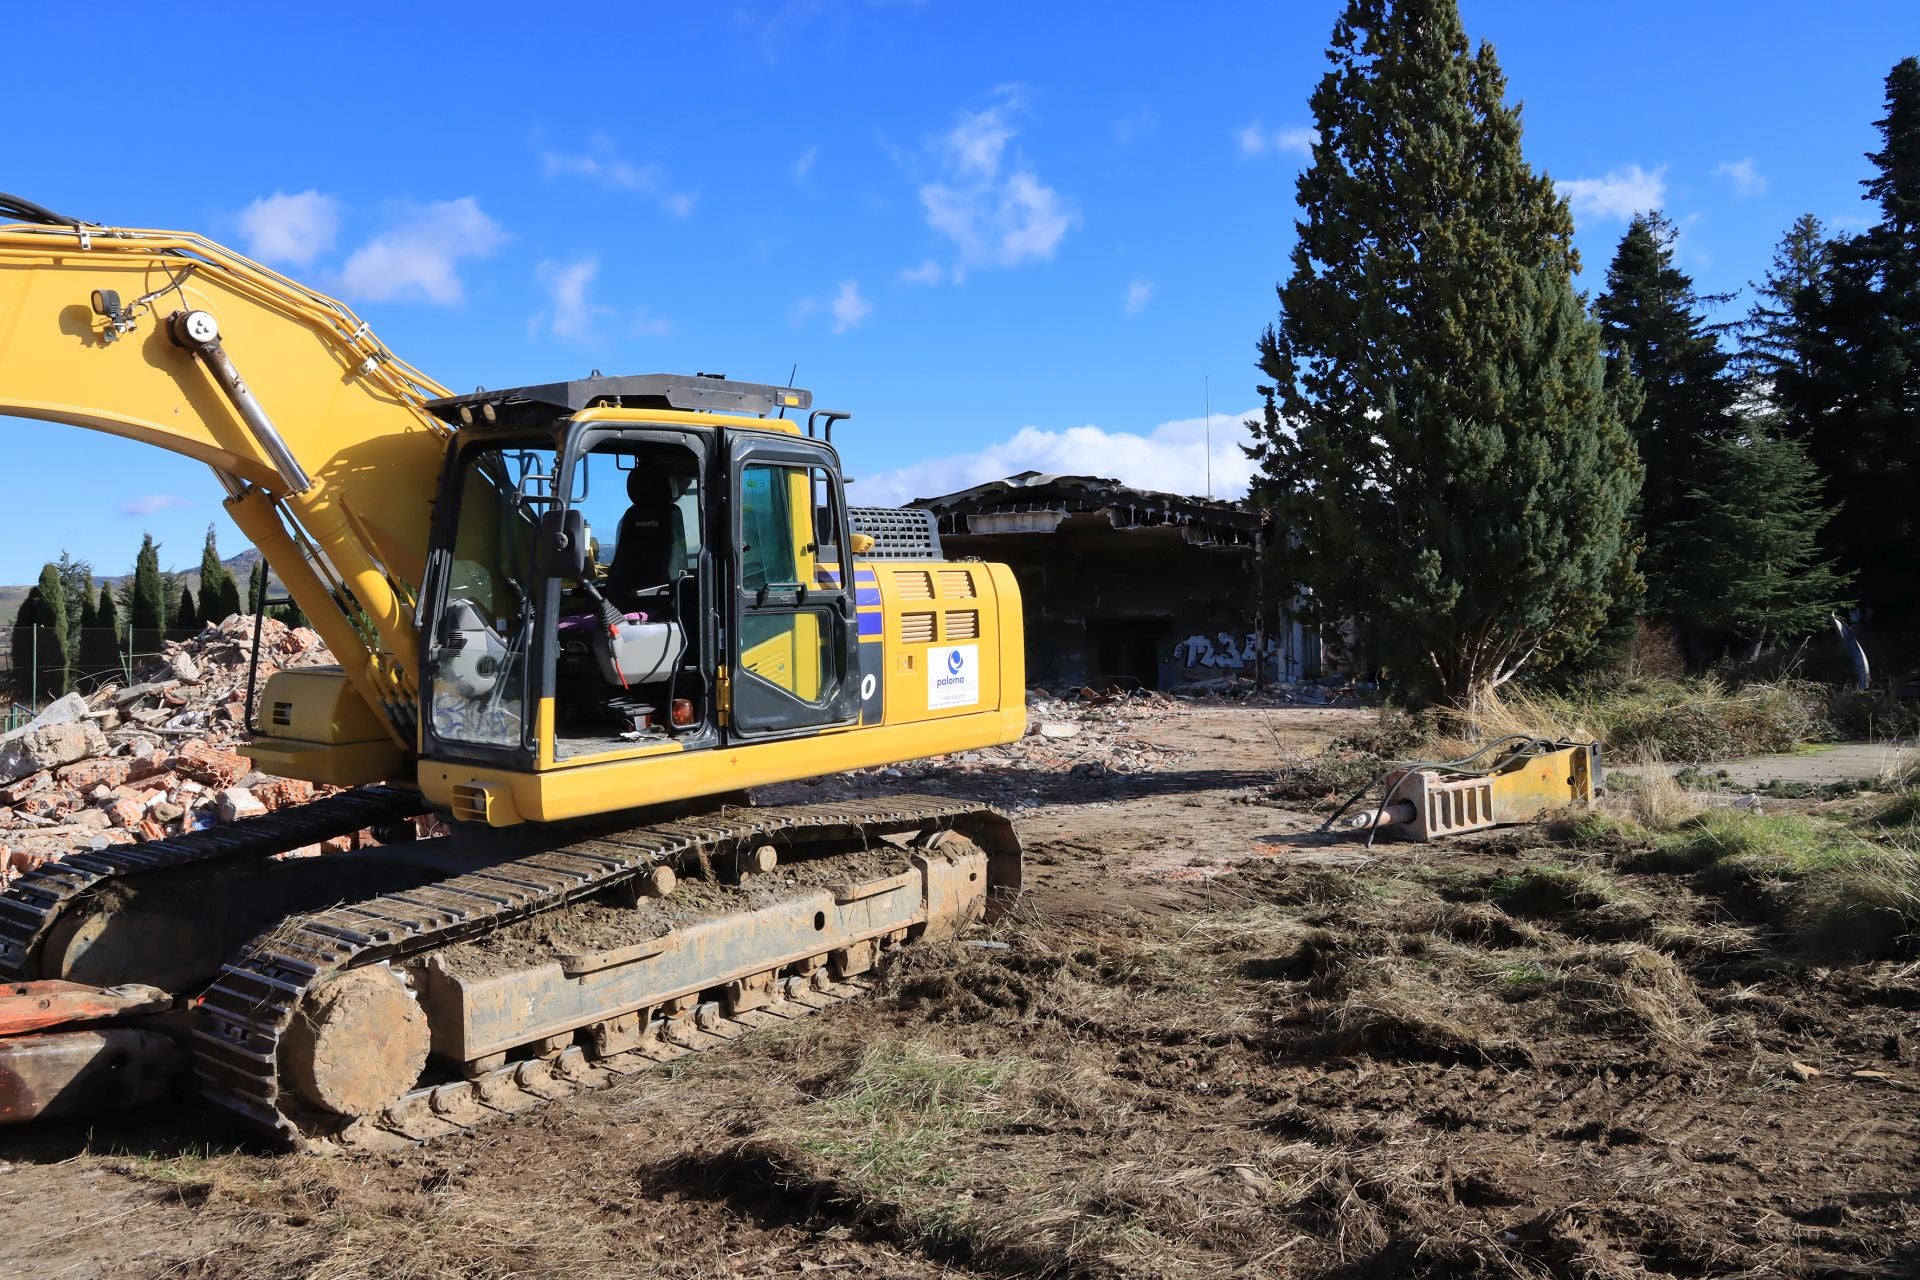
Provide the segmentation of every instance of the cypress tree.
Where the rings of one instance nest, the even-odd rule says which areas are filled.
[[[1877,171],[1862,184],[1880,207],[1881,219],[1864,233],[1834,242],[1819,289],[1803,289],[1795,302],[1802,366],[1782,373],[1779,400],[1826,480],[1828,498],[1838,506],[1824,543],[1843,569],[1857,571],[1857,597],[1866,612],[1894,632],[1920,623],[1920,61],[1909,56],[1887,76],[1885,116],[1876,122],[1883,146],[1867,156]]]
[[[29,590],[16,613],[11,634],[11,662],[10,671],[15,699],[27,702],[37,690],[35,671],[37,652],[35,632],[41,613],[40,589],[36,586]]]
[[[82,592],[81,609],[77,628],[70,633],[72,678],[76,682],[93,673],[86,663],[88,638],[97,627],[97,613],[90,582],[87,589]]]
[[[1608,270],[1608,290],[1595,303],[1607,351],[1609,375],[1616,383],[1631,376],[1640,389],[1640,409],[1630,420],[1644,472],[1640,509],[1648,608],[1657,616],[1677,623],[1686,637],[1697,624],[1695,602],[1715,588],[1703,574],[1698,543],[1702,511],[1696,495],[1710,486],[1715,444],[1738,437],[1741,425],[1735,410],[1741,391],[1714,327],[1703,318],[1704,299],[1673,261],[1673,226],[1656,211],[1635,216]]]
[[[100,590],[91,626],[84,631],[80,644],[80,670],[90,676],[108,675],[120,670],[118,613],[112,592],[104,583]]]
[[[39,676],[39,694],[44,699],[58,698],[66,691],[69,673],[67,613],[65,591],[58,568],[54,563],[43,565],[36,591],[40,600],[37,619],[40,631],[38,642]]]
[[[158,549],[150,534],[145,534],[137,556],[135,568],[130,585],[128,624],[128,650],[135,654],[149,654],[159,651],[166,624],[164,586],[159,566]]]
[[[1607,387],[1598,332],[1571,283],[1577,263],[1567,205],[1521,155],[1521,123],[1490,45],[1470,52],[1454,0],[1350,0],[1333,29],[1328,71],[1310,99],[1319,138],[1296,187],[1302,210],[1289,280],[1279,287],[1281,319],[1258,340],[1265,417],[1253,423],[1256,495],[1289,534],[1275,550],[1281,576],[1310,588],[1308,614],[1327,632],[1351,618],[1397,684],[1464,704],[1529,665],[1544,666],[1589,644],[1612,596],[1632,578],[1628,514],[1638,477],[1631,439],[1620,421],[1621,391]]]
[[[81,616],[85,607],[92,599],[92,568],[89,562],[74,558],[63,549],[55,563],[65,594],[69,666],[76,664],[82,632]]]
[[[254,562],[250,572],[246,610],[250,615],[259,612],[267,591],[267,569],[264,559],[259,559]]]
[[[200,621],[193,592],[183,584],[181,590],[179,601],[168,629],[168,635],[175,639],[187,639],[198,633],[200,626]]]
[[[198,599],[200,622],[217,622],[238,611],[237,590],[230,573],[221,561],[217,547],[215,527],[211,523],[207,530],[200,567]]]
[[[223,572],[218,594],[213,607],[207,606],[207,597],[203,589],[201,598],[203,622],[217,623],[245,611],[239,596],[239,587],[231,572]]]

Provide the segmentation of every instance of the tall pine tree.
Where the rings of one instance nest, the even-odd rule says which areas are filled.
[[[129,586],[128,613],[128,650],[137,656],[158,652],[163,639],[166,623],[164,586],[159,564],[158,549],[150,534],[145,534],[137,555],[135,569]]]
[[[66,595],[58,567],[51,562],[43,566],[36,589],[39,600],[38,622],[40,633],[38,641],[39,693],[42,699],[58,698],[67,690],[69,671]]]
[[[1711,445],[1703,469],[1704,486],[1691,495],[1699,510],[1692,529],[1701,579],[1712,586],[1690,604],[1697,622],[1742,645],[1748,657],[1757,657],[1764,646],[1825,630],[1828,616],[1845,594],[1848,581],[1823,554],[1817,537],[1833,514],[1821,499],[1819,474],[1799,441],[1769,429],[1775,415],[1757,415],[1748,436]]]
[[[1868,155],[1877,172],[1863,183],[1880,208],[1880,220],[1863,234],[1834,242],[1820,289],[1802,289],[1796,308],[1802,366],[1782,374],[1779,397],[1790,427],[1802,433],[1838,510],[1824,541],[1843,569],[1857,571],[1857,599],[1873,620],[1889,632],[1920,630],[1920,59],[1909,57],[1896,65],[1887,77],[1885,115],[1876,122],[1883,146]]]
[[[1782,381],[1806,371],[1806,356],[1802,346],[1801,313],[1823,301],[1823,278],[1831,260],[1831,249],[1819,219],[1810,213],[1799,216],[1779,243],[1765,277],[1751,286],[1756,296],[1740,329],[1740,340],[1736,363],[1740,376],[1753,394],[1778,404]]]
[[[1278,288],[1282,316],[1258,341],[1266,413],[1253,424],[1258,496],[1287,532],[1276,550],[1282,575],[1311,589],[1309,612],[1324,629],[1350,618],[1398,684],[1464,704],[1529,665],[1543,665],[1586,644],[1606,614],[1610,583],[1630,575],[1629,507],[1639,479],[1631,441],[1605,379],[1598,332],[1571,284],[1577,261],[1568,206],[1522,156],[1520,119],[1490,45],[1470,51],[1454,0],[1350,0],[1333,29],[1328,71],[1310,99],[1319,138],[1297,188],[1301,209],[1290,279]]]
[[[1705,300],[1673,260],[1674,229],[1657,211],[1634,217],[1607,272],[1608,289],[1595,303],[1606,346],[1610,379],[1619,384],[1630,377],[1640,389],[1640,408],[1630,421],[1645,475],[1639,507],[1648,611],[1678,625],[1698,660],[1696,601],[1713,589],[1700,558],[1701,505],[1696,495],[1711,486],[1716,444],[1738,438],[1740,389],[1715,328],[1703,316]]]

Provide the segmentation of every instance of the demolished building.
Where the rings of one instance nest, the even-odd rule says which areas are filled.
[[[1197,498],[1134,488],[1107,478],[1027,472],[910,504],[933,513],[944,554],[1007,563],[1023,590],[1029,681],[1040,685],[1117,683],[1167,690],[1232,674],[1292,682],[1320,675],[1320,646],[1284,602],[1263,598],[1259,569],[1260,551],[1273,534],[1269,520],[1243,503]]]

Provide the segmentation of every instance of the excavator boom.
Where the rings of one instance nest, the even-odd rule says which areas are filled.
[[[71,424],[150,444],[207,463],[227,489],[227,510],[261,551],[399,747],[412,749],[419,645],[412,610],[427,555],[429,502],[451,431],[421,407],[448,391],[392,355],[347,307],[201,237],[185,233],[96,227],[60,218],[26,202],[0,195],[0,217],[15,211],[41,220],[0,225],[0,413]]]

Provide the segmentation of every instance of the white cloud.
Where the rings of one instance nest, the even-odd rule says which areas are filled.
[[[944,268],[934,259],[929,258],[917,267],[902,270],[897,277],[901,283],[916,285],[937,285],[945,279],[946,273]]]
[[[1560,192],[1568,197],[1575,212],[1625,221],[1637,214],[1659,208],[1665,197],[1664,166],[1650,172],[1635,164],[1611,171],[1600,178],[1586,178],[1564,181],[1557,184]]]
[[[1764,176],[1759,173],[1753,158],[1744,158],[1737,161],[1722,162],[1716,169],[1716,175],[1727,178],[1733,185],[1736,195],[1743,198],[1758,195],[1766,190],[1767,182]]]
[[[934,496],[1025,471],[1103,476],[1138,487],[1184,494],[1203,494],[1207,491],[1209,455],[1213,496],[1228,499],[1244,496],[1255,469],[1242,448],[1252,442],[1244,421],[1258,416],[1258,410],[1211,416],[1211,449],[1205,417],[1166,422],[1145,433],[1111,432],[1090,424],[1056,431],[1029,426],[975,453],[942,457],[875,474],[861,475],[855,499],[864,505],[899,505],[915,498]]]
[[[684,218],[692,213],[697,198],[694,193],[671,190],[667,170],[656,164],[634,164],[618,156],[609,146],[602,144],[593,153],[571,154],[548,150],[541,153],[542,168],[546,177],[577,177],[587,179],[609,189],[633,192],[650,196],[671,216]]]
[[[859,325],[871,312],[871,306],[861,295],[857,281],[850,280],[842,283],[839,290],[831,304],[831,309],[834,320],[833,330],[837,335]]]
[[[1065,235],[1080,223],[1079,215],[1058,192],[1043,182],[1023,156],[1007,154],[1018,128],[1011,122],[1020,105],[1015,94],[1002,89],[997,104],[979,112],[965,113],[936,145],[940,176],[918,188],[928,225],[955,243],[964,265],[1010,267],[1031,259],[1049,259]]]
[[[1294,154],[1310,156],[1312,148],[1320,139],[1316,129],[1303,126],[1284,127],[1269,132],[1257,118],[1236,131],[1235,135],[1241,155],[1252,157],[1273,154]]]
[[[1125,313],[1130,316],[1140,314],[1151,300],[1154,290],[1154,282],[1143,280],[1133,280],[1129,285],[1126,292],[1124,306]]]
[[[666,183],[666,173],[660,166],[651,164],[636,165],[616,157],[602,157],[590,155],[572,155],[549,150],[542,153],[543,170],[546,177],[573,176],[586,178],[612,189],[652,193]]]
[[[551,309],[547,314],[547,327],[554,336],[576,340],[588,338],[596,328],[596,317],[610,314],[611,308],[595,305],[590,298],[590,290],[599,267],[597,258],[588,257],[570,263],[542,262],[536,268],[536,279],[547,290]]]
[[[191,508],[194,504],[189,498],[168,494],[150,494],[121,502],[117,507],[124,518],[144,518],[169,510]]]
[[[817,146],[809,146],[794,163],[792,171],[795,182],[800,182],[804,181],[817,160],[819,150]]]
[[[619,322],[617,308],[594,301],[593,288],[600,265],[596,257],[590,256],[570,261],[543,261],[535,267],[535,278],[547,294],[549,306],[530,319],[529,334],[537,334],[543,329],[556,337],[582,343],[603,337],[620,327],[635,336],[659,336],[671,331],[671,322],[640,309],[624,322]]]
[[[276,191],[272,196],[254,200],[239,216],[239,224],[250,257],[266,262],[283,262],[304,267],[333,246],[339,227],[339,204],[335,197],[312,190],[290,195]]]
[[[404,219],[357,250],[341,269],[340,286],[344,292],[368,300],[418,299],[447,306],[461,302],[465,293],[456,267],[463,258],[488,256],[507,239],[499,225],[481,210],[473,196],[409,209]]]

